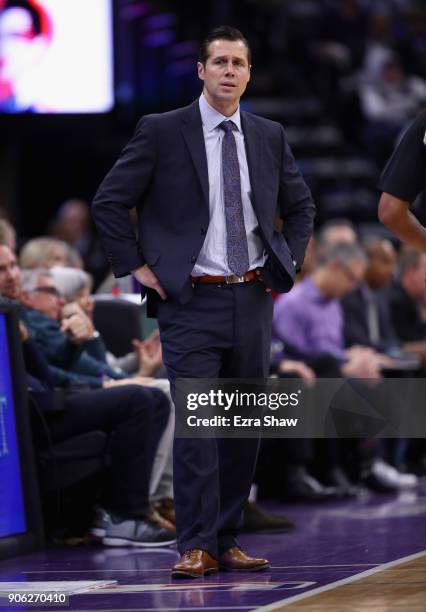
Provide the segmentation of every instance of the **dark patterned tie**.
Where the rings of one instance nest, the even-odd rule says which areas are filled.
[[[227,233],[227,247],[228,265],[231,271],[238,276],[244,275],[249,270],[249,260],[247,238],[244,222],[243,210],[241,194],[241,189],[240,172],[237,151],[235,139],[232,131],[238,128],[232,121],[224,121],[218,126],[225,132],[222,143],[222,164],[224,188],[224,193],[225,213]]]

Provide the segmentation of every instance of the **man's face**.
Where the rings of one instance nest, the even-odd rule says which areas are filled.
[[[373,244],[368,250],[368,263],[366,273],[366,281],[372,289],[378,289],[387,287],[391,284],[394,277],[396,266],[396,253],[392,244],[387,240],[381,240]]]
[[[198,62],[198,75],[200,79],[204,81],[204,92],[209,103],[214,107],[219,106],[235,104],[237,106],[240,98],[244,92],[250,79],[250,67],[248,61],[248,51],[246,46],[242,40],[235,41],[219,40],[212,41],[208,48],[208,58],[205,64]]]
[[[333,297],[339,299],[357,287],[364,277],[366,267],[364,262],[360,260],[354,259],[346,263],[340,262],[341,261],[330,262],[330,273],[333,279]]]
[[[326,234],[326,244],[327,248],[337,244],[342,243],[357,244],[357,236],[354,230],[350,226],[346,226],[342,225],[329,228]]]
[[[19,299],[21,292],[21,275],[20,270],[17,264],[15,256],[9,247],[5,246],[0,246],[0,293],[1,295],[10,299]]]
[[[36,289],[31,292],[26,292],[24,295],[24,300],[25,305],[33,309],[41,312],[50,318],[59,321],[61,317],[61,311],[65,302],[63,298],[62,299],[54,286],[52,278],[44,276],[39,276]]]

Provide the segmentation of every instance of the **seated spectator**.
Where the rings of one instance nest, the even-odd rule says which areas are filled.
[[[311,274],[316,267],[318,261],[324,252],[332,246],[341,242],[354,244],[358,242],[357,234],[352,223],[346,219],[337,218],[325,222],[318,231],[311,237],[306,250],[305,257],[302,268],[297,277],[298,282],[306,276]]]
[[[0,245],[7,245],[14,253],[16,250],[16,232],[13,226],[8,220],[0,218]]]
[[[82,433],[99,430],[114,434],[111,446],[111,460],[110,495],[102,500],[108,510],[103,526],[104,544],[113,546],[126,545],[138,546],[167,545],[174,541],[173,531],[161,527],[152,521],[149,509],[148,497],[149,481],[154,454],[169,414],[168,402],[164,395],[155,389],[147,389],[140,385],[128,385],[110,389],[62,395],[63,401],[58,407],[53,381],[46,360],[26,328],[21,326],[25,361],[29,377],[30,390],[41,408],[52,442],[58,442]],[[16,263],[16,259],[9,247],[0,246],[0,295],[16,301],[20,296],[20,271]],[[36,445],[40,446],[45,436],[44,425],[39,430],[35,430]]]
[[[54,238],[58,239],[65,242],[79,253],[84,263],[84,268],[93,276],[95,288],[103,281],[109,269],[109,264],[98,239],[91,226],[91,218],[90,209],[88,203],[80,199],[73,198],[66,201],[60,206],[50,228],[49,234]]]
[[[394,375],[403,375],[405,366],[417,368],[415,360],[405,361],[406,355],[394,329],[390,309],[389,296],[386,290],[390,287],[396,273],[396,252],[391,242],[380,238],[371,237],[365,244],[367,256],[367,263],[364,279],[355,290],[343,297],[341,301],[344,313],[344,333],[346,346],[361,345],[370,347],[384,354],[396,358],[387,361],[383,359],[383,366],[388,368],[388,372]],[[389,473],[389,484],[394,484],[396,488],[403,488],[407,486],[414,486],[417,482],[413,475],[400,473],[390,466],[382,461],[386,446],[391,448],[390,454],[399,456],[403,455],[408,444],[406,440],[401,439],[386,443],[376,444],[376,465],[373,464],[373,469],[377,469],[377,461],[385,473]],[[400,459],[396,463],[402,463]]]
[[[78,252],[63,241],[54,238],[44,237],[40,237],[29,240],[20,251],[19,262],[21,269],[50,268],[56,265],[61,265],[83,269],[83,262]]]
[[[352,223],[348,219],[335,218],[324,223],[316,234],[316,246],[317,256],[321,257],[326,250],[335,245],[340,243],[355,244],[358,242],[357,234]]]
[[[371,154],[380,167],[384,164],[392,151],[396,139],[406,125],[426,105],[426,81],[419,77],[406,74],[404,69],[398,57],[391,54],[387,59],[383,59],[374,78],[361,82],[360,89],[360,96],[363,113],[367,121],[366,130],[366,144]]]
[[[364,280],[355,290],[343,297],[342,302],[344,313],[344,328],[345,342],[348,347],[357,344],[371,347],[396,360],[382,363],[390,369],[405,369],[403,362],[406,358],[406,367],[415,373],[418,367],[414,358],[409,359],[409,355],[405,351],[405,347],[396,330],[394,323],[400,326],[412,326],[412,336],[416,334],[415,327],[423,328],[423,324],[420,319],[419,304],[423,296],[420,280],[423,269],[421,259],[415,258],[419,269],[409,269],[405,281],[407,288],[413,292],[413,298],[418,300],[414,307],[417,316],[407,316],[415,314],[406,312],[407,318],[403,316],[401,311],[397,318],[395,306],[392,317],[390,297],[397,301],[397,294],[403,299],[404,290],[401,285],[395,284],[390,294],[389,290],[396,274],[396,252],[391,242],[381,238],[371,238],[366,244],[366,251],[368,255],[368,261]],[[421,357],[423,352],[423,346],[410,344],[409,352]],[[407,261],[414,261],[412,252]],[[423,294],[424,292],[424,277],[423,279]]]
[[[342,329],[342,316],[338,298],[353,287],[363,275],[365,264],[365,255],[357,245],[339,243],[324,253],[320,262],[311,275],[306,277],[288,294],[279,296],[274,304],[273,332],[274,338],[283,341],[285,357],[303,360],[319,377],[338,377],[344,374],[377,376],[377,368],[355,352],[346,354],[343,346]],[[327,479],[334,487],[325,487],[307,471],[307,466],[314,458],[313,442],[309,440],[286,441],[288,470],[287,487],[292,496],[308,500],[330,499],[342,491],[344,495],[352,495],[356,493],[340,466],[335,441],[327,440],[323,452],[328,455],[329,461]]]
[[[407,75],[397,55],[390,55],[383,59],[377,70],[376,77],[364,83],[361,88],[361,102],[366,117],[369,121],[381,123],[400,130],[409,121],[416,115],[426,102],[426,82],[419,77]]]
[[[364,278],[354,290],[343,296],[341,302],[344,314],[344,328],[345,346],[361,345],[372,347],[378,351],[390,354],[400,347],[391,319],[387,294],[384,290],[391,285],[396,271],[396,253],[391,241],[373,237],[365,245],[367,261]]]
[[[98,356],[107,361],[108,365],[117,371],[129,375],[136,375],[148,377],[153,376],[165,378],[165,371],[162,365],[162,353],[158,330],[143,342],[138,339],[133,339],[134,351],[122,357],[117,357],[108,351],[100,335],[97,342],[92,342],[88,347],[89,352],[94,356]],[[93,316],[96,303],[91,295],[92,281],[91,276],[84,271],[61,266],[54,266],[50,271],[55,286],[60,294],[70,306],[65,305],[62,312],[66,317],[72,313],[72,303],[76,303],[90,320],[93,325]]]
[[[328,362],[329,376],[333,377],[338,372],[343,375],[367,378],[378,376],[380,363],[372,350],[360,347],[352,347],[348,350],[345,349],[343,334],[343,314],[339,299],[356,287],[363,277],[366,263],[365,254],[359,246],[350,244],[337,244],[326,252],[311,276],[305,278],[290,293],[279,296],[274,304],[273,335],[284,343],[286,357],[301,358],[315,370],[324,356],[333,358]],[[323,377],[328,375],[322,371]]]
[[[93,388],[98,388],[128,384],[125,376],[110,368],[105,361],[91,356],[86,349],[89,343],[97,340],[93,325],[82,311],[75,308],[73,313],[61,322],[61,312],[64,302],[55,288],[49,270],[26,270],[22,273],[17,265],[15,257],[8,247],[1,247],[5,261],[6,275],[5,284],[13,295],[7,295],[22,302],[21,314],[35,340],[48,361],[50,370],[54,378],[56,386],[84,385]],[[132,379],[132,384],[146,384],[147,379]]]
[[[109,365],[115,372],[124,376],[134,376],[143,377],[147,386],[154,387],[164,392],[168,398],[171,409],[170,417],[157,450],[151,480],[150,497],[155,506],[162,515],[170,518],[173,504],[172,477],[172,452],[174,425],[174,406],[170,393],[170,386],[168,380],[162,374],[164,370],[162,359],[162,353],[158,329],[143,341],[134,338],[133,343],[135,350],[127,355],[117,358],[108,351],[99,332],[94,330],[95,339],[85,345],[85,349],[89,355]],[[88,320],[88,325],[93,326],[93,314],[96,304],[91,295],[90,290],[92,285],[91,278],[85,271],[59,266],[55,266],[49,270],[54,286],[66,303],[62,309],[62,316],[67,317],[76,314],[80,317],[84,314]],[[158,377],[149,381],[145,378],[153,376]]]
[[[55,287],[49,270],[40,268],[32,270],[22,270],[22,288],[20,299],[22,306],[22,317],[47,360],[55,379],[55,385],[64,386],[68,384],[85,384],[93,388],[98,388],[112,384],[108,379],[118,380],[126,377],[107,365],[102,352],[102,345],[93,357],[95,351],[90,348],[90,343],[95,343],[98,348],[99,341],[92,324],[77,305],[62,320],[62,309],[64,305],[64,301]]]

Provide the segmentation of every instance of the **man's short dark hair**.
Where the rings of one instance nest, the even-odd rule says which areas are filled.
[[[203,41],[200,48],[199,59],[200,62],[205,65],[209,56],[208,49],[211,43],[216,40],[239,41],[243,42],[247,49],[248,64],[251,65],[251,51],[247,40],[239,30],[231,26],[224,25],[215,28],[209,33]]]

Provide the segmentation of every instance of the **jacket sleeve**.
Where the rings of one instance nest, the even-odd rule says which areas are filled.
[[[279,204],[283,222],[282,233],[296,262],[296,269],[301,269],[307,245],[313,230],[313,223],[315,215],[315,206],[309,189],[300,171],[297,166],[283,129],[281,125],[282,161],[280,177]]]
[[[71,372],[82,375],[99,377],[103,378],[105,376],[115,379],[120,379],[125,377],[123,373],[117,372],[114,368],[110,367],[106,361],[102,361],[95,358],[83,350],[74,364]]]
[[[102,388],[102,377],[98,376],[91,376],[77,373],[66,370],[50,365],[49,366],[50,373],[54,381],[54,386],[57,388],[64,388],[72,390],[73,388],[77,389],[83,387],[88,387],[92,389],[98,389]]]
[[[65,369],[71,368],[78,358],[82,349],[70,341],[68,336],[60,330],[57,322],[52,320],[37,313],[31,313],[31,315],[25,320],[32,338],[49,363]]]
[[[92,206],[92,213],[104,248],[113,272],[116,277],[124,276],[145,263],[128,212],[142,201],[152,177],[156,162],[155,116],[145,116],[139,121],[134,136],[124,148],[118,160],[102,182],[95,196]]]

